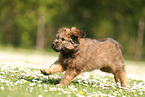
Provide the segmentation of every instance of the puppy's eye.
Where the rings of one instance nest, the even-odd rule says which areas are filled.
[[[63,41],[66,39],[62,38],[60,39]]]

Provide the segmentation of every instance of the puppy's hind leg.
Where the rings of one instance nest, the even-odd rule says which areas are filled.
[[[115,72],[114,75],[114,76],[116,83],[119,82],[120,83],[122,87],[127,87],[126,73],[124,69],[122,68],[121,68]]]
[[[54,74],[55,73],[64,71],[64,68],[61,64],[57,63],[55,64],[53,64],[50,68],[46,69],[40,69],[41,73],[43,73],[45,75]]]
[[[127,82],[126,75],[126,71],[124,70],[123,69],[120,73],[120,78],[121,86],[123,87],[127,87]]]

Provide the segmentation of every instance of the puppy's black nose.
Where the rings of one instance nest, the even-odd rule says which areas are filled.
[[[57,44],[54,43],[53,42],[51,46],[52,48]]]

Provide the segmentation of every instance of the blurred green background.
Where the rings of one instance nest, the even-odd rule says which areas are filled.
[[[89,38],[94,38],[99,40],[105,38],[110,37],[118,41],[121,45],[122,50],[125,57],[131,59],[140,59],[145,60],[145,37],[144,33],[145,13],[145,0],[1,0],[0,3],[0,46],[9,47],[9,46],[16,47],[25,48],[42,49],[49,49],[52,42],[55,38],[55,35],[58,29],[62,27],[70,27],[74,26],[80,29],[84,30]]]

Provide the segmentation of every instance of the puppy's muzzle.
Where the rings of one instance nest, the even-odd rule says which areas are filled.
[[[60,41],[56,41],[56,40],[52,43],[51,47],[57,52],[61,51],[61,46],[59,42]]]
[[[57,46],[59,42],[57,41],[59,40],[55,40],[55,42],[54,40],[51,46],[53,48]]]

